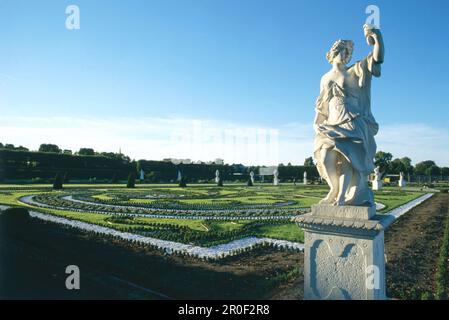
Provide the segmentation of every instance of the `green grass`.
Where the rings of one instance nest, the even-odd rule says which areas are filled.
[[[258,226],[257,231],[257,235],[261,237],[266,237],[278,239],[304,243],[304,234],[303,230],[299,228],[296,224],[292,223],[284,223],[286,224],[271,225],[270,224]]]
[[[238,230],[242,228],[244,226],[250,224],[250,222],[248,221],[221,221],[209,220],[206,224],[210,231],[217,231],[226,232]]]
[[[17,191],[11,190],[12,191],[1,190],[0,188],[0,204],[15,206],[27,206],[17,200],[21,199],[19,198],[29,195],[34,195],[48,193],[48,189],[46,192],[41,189],[37,189],[21,190]]]
[[[375,191],[375,198],[376,202],[379,202],[387,206],[379,212],[385,213],[413,200],[423,195],[425,193],[417,192],[407,192],[402,190],[396,189],[387,189],[387,188],[380,191]]]
[[[129,203],[135,204],[138,203],[152,203],[156,201],[156,199],[129,199]],[[126,203],[126,202],[127,201],[123,202]]]
[[[436,295],[435,293],[436,298],[440,300],[444,300],[448,299],[449,281],[449,214],[446,219],[445,230],[443,238],[437,265],[436,282]]]
[[[102,200],[113,200],[113,198],[107,195],[106,195],[100,194],[102,195],[95,195],[91,197],[94,198]],[[99,189],[98,191],[100,191]]]

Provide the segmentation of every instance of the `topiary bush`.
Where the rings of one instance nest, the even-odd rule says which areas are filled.
[[[57,173],[54,179],[53,185],[53,189],[56,190],[62,190],[63,188],[63,179],[59,173]]]
[[[134,173],[130,173],[128,177],[127,188],[135,188],[135,177]]]
[[[185,188],[186,186],[187,188],[186,178],[184,177],[182,177],[179,183],[179,187]]]

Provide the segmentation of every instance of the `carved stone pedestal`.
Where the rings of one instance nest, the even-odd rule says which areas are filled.
[[[338,300],[342,299],[361,300],[385,299],[385,269],[384,246],[384,231],[392,222],[394,218],[390,216],[376,215],[375,207],[335,206],[324,205],[313,205],[311,213],[303,215],[295,219],[298,226],[305,230],[304,271],[304,298],[309,300],[320,299],[327,299]]]

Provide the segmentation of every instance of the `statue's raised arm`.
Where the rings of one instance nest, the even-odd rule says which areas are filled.
[[[384,44],[382,35],[380,29],[374,27],[374,26],[367,24],[366,23],[363,27],[365,36],[368,44],[374,46],[372,55],[376,63],[382,64],[384,61]]]

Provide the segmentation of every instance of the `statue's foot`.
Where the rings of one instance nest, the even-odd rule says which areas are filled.
[[[333,204],[335,202],[337,194],[332,190],[331,190],[326,197],[319,202],[319,204]]]
[[[333,205],[334,206],[342,206],[346,205],[346,202],[343,200],[338,200],[334,202]]]
[[[332,204],[333,202],[333,200],[329,199],[327,197],[319,201],[319,204]]]
[[[345,197],[340,195],[340,197],[339,195],[333,204],[333,206],[342,206],[346,205],[346,201]]]

